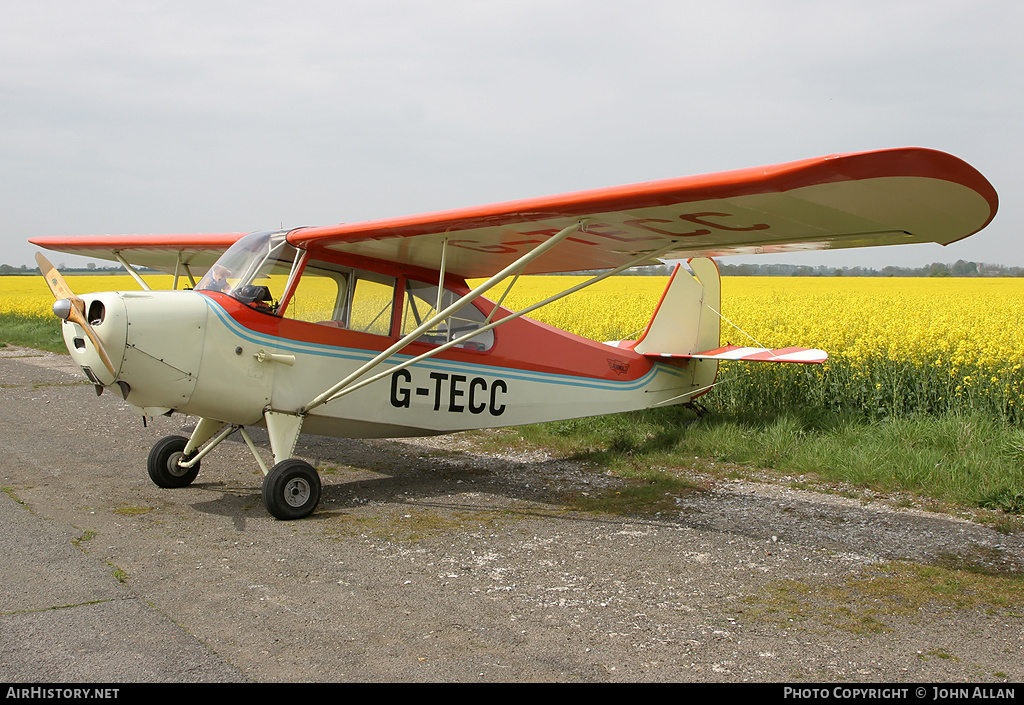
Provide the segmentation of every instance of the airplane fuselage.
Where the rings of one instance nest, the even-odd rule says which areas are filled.
[[[177,412],[244,426],[260,424],[266,410],[302,414],[305,406],[329,385],[347,376],[398,340],[397,335],[379,335],[281,317],[252,308],[224,294],[192,291],[151,291],[147,292],[109,292],[82,297],[93,311],[99,301],[106,313],[93,326],[113,358],[117,374],[113,379],[102,367],[78,326],[66,322],[63,333],[72,356],[92,380],[106,387],[117,386],[139,414],[152,415]],[[476,428],[508,426],[645,408],[695,389],[686,363],[657,362],[636,353],[575,336],[522,316],[498,328],[488,351],[454,348],[391,373],[386,377],[304,414],[303,431],[320,435],[355,437],[393,437],[437,434]],[[380,370],[392,368],[436,346],[422,342],[413,342],[381,363]]]

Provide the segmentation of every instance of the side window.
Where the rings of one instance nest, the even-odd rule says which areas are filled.
[[[408,334],[436,314],[438,286],[410,280],[406,282],[406,293],[402,321],[402,335]],[[418,342],[442,344],[463,336],[484,326],[485,316],[472,304],[468,304],[440,325],[429,330],[418,338]],[[459,344],[459,348],[482,351],[489,350],[495,341],[492,329]],[[455,302],[459,297],[456,293],[446,289],[443,293],[441,304],[442,310]]]
[[[333,323],[339,319],[348,289],[348,277],[345,273],[321,268],[311,262],[306,268],[296,286],[295,291],[284,313],[285,317],[302,321],[318,323]]]
[[[348,327],[352,330],[381,335],[390,335],[392,314],[394,303],[395,279],[359,271],[355,276],[351,302],[348,313]]]
[[[347,268],[321,261],[311,261],[305,267],[283,314],[286,318],[384,336],[390,335],[396,283],[395,278]]]

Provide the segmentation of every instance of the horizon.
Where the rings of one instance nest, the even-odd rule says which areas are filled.
[[[889,269],[903,274],[922,272],[913,276],[968,277],[985,277],[979,271],[1004,272],[1006,276],[1024,276],[1024,266],[1013,266],[959,259],[954,262],[933,262],[918,266],[887,265],[879,266],[846,265],[840,266],[822,264],[810,265],[787,262],[773,263],[739,262],[723,261],[727,258],[711,258],[723,269],[755,268],[756,273],[751,275],[738,275],[734,272],[722,271],[721,276],[830,276],[827,272],[865,272],[854,276],[891,276],[884,273]],[[123,266],[113,261],[98,262],[84,258],[85,262],[76,266],[67,264],[63,259],[54,263],[54,267],[60,272],[102,272],[106,276],[116,273],[130,276]],[[42,276],[38,265],[11,265],[0,261],[0,276]],[[639,272],[661,268],[670,270],[677,261],[667,261],[659,265],[638,266],[626,271]],[[139,266],[136,271],[142,274],[168,274],[159,270]],[[774,274],[768,270],[794,270],[789,273]],[[532,276],[555,276],[572,272],[544,274]],[[793,274],[802,270],[809,270],[812,274]],[[616,276],[635,276],[635,274],[624,273]],[[600,270],[578,270],[583,273]]]

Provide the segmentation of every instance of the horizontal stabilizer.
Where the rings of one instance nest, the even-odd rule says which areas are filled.
[[[790,347],[778,349],[771,349],[756,347],[744,347],[732,345],[711,350],[689,354],[649,354],[648,357],[664,357],[727,360],[810,363],[821,363],[827,360],[828,356],[823,350],[795,347]]]

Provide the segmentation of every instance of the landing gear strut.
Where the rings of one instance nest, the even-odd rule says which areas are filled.
[[[237,430],[252,452],[265,476],[262,487],[262,496],[266,508],[271,515],[280,520],[300,519],[310,515],[317,507],[321,494],[321,482],[317,471],[307,462],[294,458],[287,458],[268,469],[251,439],[243,427],[202,419],[193,435],[193,442],[181,436],[168,436],[156,442],[150,452],[147,464],[149,475],[155,484],[164,488],[178,488],[190,485],[198,475],[201,459],[217,445]],[[194,448],[187,456],[184,452],[191,442]],[[277,428],[277,424],[270,424],[271,430]],[[293,433],[297,438],[297,423]]]

